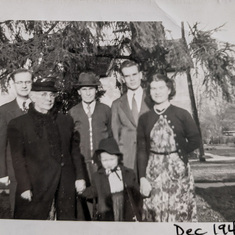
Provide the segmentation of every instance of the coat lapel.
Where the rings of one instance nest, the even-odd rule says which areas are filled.
[[[79,116],[84,120],[88,120],[87,114],[86,113],[83,107],[82,102],[81,101],[78,105],[76,111],[77,109],[77,115]]]
[[[13,101],[9,103],[9,107],[7,112],[8,114],[8,118],[12,119],[17,117],[23,115],[24,113],[19,107],[17,103],[16,99],[14,100]]]
[[[144,89],[142,99],[140,112],[139,113],[139,117],[144,113],[150,110],[149,109],[149,108],[147,104],[146,105],[146,100],[147,96],[146,98],[146,93]]]
[[[130,108],[127,97],[127,93],[125,93],[121,98],[121,102],[120,106],[123,111],[126,115],[127,117],[134,126],[137,126],[137,124],[136,124]]]

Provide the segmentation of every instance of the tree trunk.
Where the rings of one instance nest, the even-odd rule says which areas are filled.
[[[194,93],[192,84],[192,80],[190,72],[190,68],[189,66],[186,70],[189,93],[191,104],[192,111],[192,115],[195,121],[199,131],[201,139],[201,141],[199,149],[199,160],[201,161],[205,161],[205,156],[203,144],[201,132],[200,124],[197,110]],[[187,43],[185,37],[184,27],[184,23],[183,22],[181,23],[182,29],[182,38],[184,41],[186,47],[187,49]]]

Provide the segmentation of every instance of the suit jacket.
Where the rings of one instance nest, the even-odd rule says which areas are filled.
[[[98,220],[107,221],[114,221],[112,198],[108,177],[106,174],[105,170],[102,166],[98,171],[93,174],[92,179],[92,185],[85,190],[82,195],[87,198],[91,198],[98,197]],[[125,184],[124,191],[124,203],[123,210],[124,208],[123,215],[123,221],[133,221],[135,215],[139,221],[141,221],[142,199],[139,190],[138,182],[135,174],[133,170],[120,165],[123,180]]]
[[[8,172],[13,170],[12,169],[12,165],[10,162],[10,167],[6,165],[6,160],[7,158],[11,161],[10,149],[9,148],[7,138],[7,126],[10,121],[15,118],[24,114],[24,113],[20,108],[17,103],[16,99],[12,101],[1,106],[0,107],[0,178],[3,177],[10,175],[8,174],[12,175],[12,172]],[[7,171],[7,166],[8,168],[8,170]]]
[[[38,127],[42,130],[42,136],[40,137],[37,135],[35,122],[33,117],[29,113],[12,120],[11,121],[8,126],[8,134],[17,184],[16,199],[15,218],[32,219],[46,219],[56,192],[58,196],[57,204],[60,208],[57,215],[61,218],[68,219],[75,219],[75,179],[83,179],[83,173],[80,158],[79,142],[76,139],[73,132],[74,126],[72,117],[59,114],[55,120],[58,128],[58,136],[54,137],[59,139],[61,148],[59,156],[52,157],[51,153],[53,147],[48,139],[47,130],[44,125]],[[33,194],[33,199],[30,203],[20,197],[21,193],[27,190],[31,190]],[[36,116],[37,120],[41,118],[40,116]]]
[[[100,140],[107,138],[112,136],[111,123],[111,112],[110,107],[97,101],[95,107],[94,111],[92,115],[92,133],[93,147],[93,151],[95,151],[98,147]],[[71,109],[70,108],[69,113],[73,119],[74,123],[74,127],[76,131],[80,134],[80,145],[81,153],[85,161],[90,161],[92,158],[90,148],[89,123],[87,115],[84,110],[81,102]],[[93,173],[90,168],[87,168],[89,175]],[[86,178],[86,180],[90,180],[88,179]]]
[[[131,109],[130,109],[127,97],[127,92],[125,94],[113,102],[112,107],[112,127],[113,135],[119,146],[120,150],[123,154],[123,162],[126,167],[136,170],[137,169],[136,164],[136,156],[137,128],[137,124],[134,119],[132,113]],[[148,111],[150,107],[150,101],[147,99],[145,91],[143,93],[141,108],[139,114],[139,116]]]

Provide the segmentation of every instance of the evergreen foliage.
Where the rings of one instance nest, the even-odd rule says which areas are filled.
[[[206,87],[207,92],[212,99],[218,96],[218,92],[222,91],[223,96],[227,101],[231,101],[233,97],[232,86],[234,83],[235,78],[234,75],[235,66],[234,51],[234,45],[226,42],[219,42],[212,37],[213,33],[219,30],[222,26],[212,30],[204,31],[198,29],[198,22],[192,27],[190,27],[190,31],[193,38],[189,44],[189,48],[192,56],[195,60],[195,68],[198,73],[198,68],[202,68],[204,73],[204,79],[203,83]]]

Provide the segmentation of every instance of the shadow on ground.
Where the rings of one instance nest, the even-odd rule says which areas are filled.
[[[211,208],[213,210],[218,212],[224,217],[226,221],[231,222],[235,220],[235,186],[226,186],[222,187],[218,187],[200,188],[196,187],[195,190],[196,194],[203,198],[208,204]]]

